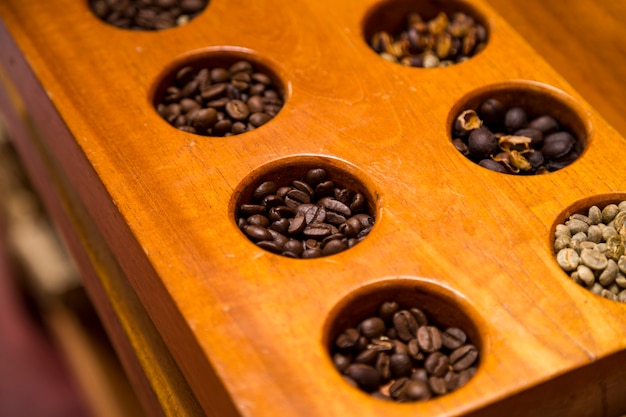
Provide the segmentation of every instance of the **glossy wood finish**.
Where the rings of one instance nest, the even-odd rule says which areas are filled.
[[[626,106],[626,28],[622,19],[626,14],[626,2],[605,0],[592,2],[580,1],[548,1],[533,0],[522,2],[503,0],[488,0],[492,6],[551,65],[611,124],[619,131],[622,136],[626,135],[626,118],[623,110]]]
[[[2,67],[16,94],[6,94],[3,108],[24,101],[13,121],[30,127],[30,135],[17,135],[17,145],[51,206],[56,209],[66,235],[73,239],[83,267],[96,280],[91,297],[111,302],[126,337],[142,330],[148,316],[163,340],[152,334],[144,346],[164,345],[164,349],[141,349],[131,365],[147,374],[145,390],[166,415],[265,416],[306,416],[503,415],[617,415],[626,411],[623,362],[626,349],[626,306],[593,296],[567,279],[552,257],[550,234],[556,221],[587,204],[625,198],[626,141],[483,0],[467,2],[489,25],[490,40],[486,50],[462,65],[429,70],[402,67],[380,59],[362,40],[363,20],[377,1],[301,2],[213,0],[203,14],[184,27],[151,33],[121,31],[98,21],[81,1],[29,2],[10,0],[0,3]],[[433,294],[434,311],[458,315],[474,328],[482,353],[480,369],[468,386],[434,401],[414,404],[390,404],[371,398],[346,384],[332,366],[326,347],[339,313],[357,297],[377,301],[390,288],[401,294]],[[300,162],[320,164],[363,183],[376,206],[377,222],[368,239],[346,252],[315,260],[288,259],[261,250],[248,241],[235,226],[234,210],[239,196],[269,170]],[[459,107],[495,86],[501,90],[525,90],[556,103],[568,123],[587,135],[585,154],[570,167],[549,175],[523,178],[502,175],[479,168],[456,151],[449,142],[450,123]],[[275,72],[287,89],[287,103],[275,119],[255,131],[226,139],[202,137],[174,130],[153,110],[152,97],[166,71],[200,52],[248,52]],[[154,358],[170,352],[177,367]]]

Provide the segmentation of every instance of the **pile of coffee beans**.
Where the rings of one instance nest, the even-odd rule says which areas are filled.
[[[485,27],[476,22],[470,15],[460,12],[449,15],[441,11],[437,16],[430,20],[426,21],[417,13],[408,13],[405,27],[400,33],[394,34],[383,31],[375,32],[368,43],[382,58],[408,66],[430,68],[447,66],[464,61],[484,49],[487,41],[487,31]]]
[[[466,384],[476,372],[479,358],[479,352],[476,346],[470,343],[466,333],[458,327],[440,327],[430,323],[426,314],[419,307],[407,308],[394,301],[386,301],[380,307],[377,315],[365,318],[354,327],[347,328],[337,336],[331,349],[332,358],[335,366],[344,376],[347,381],[378,398],[402,402],[421,401],[446,394]]]
[[[467,109],[461,112],[455,120],[452,133],[454,147],[467,157],[481,166],[496,172],[508,174],[527,175],[542,174],[558,170],[568,165],[578,158],[583,148],[582,142],[571,133],[561,128],[559,121],[549,115],[530,115],[524,108],[517,106],[505,107],[499,99],[489,98],[480,104],[477,110]]]
[[[593,293],[615,301],[626,303],[626,200],[616,204],[608,204],[602,210],[597,206],[590,207],[586,215],[582,214],[572,214],[565,223],[557,225],[555,231],[554,250],[558,264],[575,282],[588,289]]]
[[[182,25],[190,21],[206,8],[209,0],[89,0],[90,8],[98,18],[116,27],[133,30],[160,30]]]
[[[336,254],[354,246],[368,235],[374,223],[374,218],[367,213],[369,205],[361,192],[339,186],[329,176],[324,168],[314,168],[307,171],[304,178],[295,179],[286,185],[279,187],[275,181],[266,181],[259,184],[252,194],[251,201],[240,204],[238,208],[237,221],[239,227],[247,237],[260,247],[271,252],[294,258],[314,258]]]
[[[172,85],[166,88],[162,101],[157,106],[157,110],[161,116],[178,129],[188,132],[206,136],[230,136],[253,130],[269,121],[279,112],[283,105],[283,100],[276,89],[270,76],[263,72],[255,70],[253,63],[246,60],[240,60],[227,67],[218,66],[195,69],[191,66],[186,66],[177,71]]]

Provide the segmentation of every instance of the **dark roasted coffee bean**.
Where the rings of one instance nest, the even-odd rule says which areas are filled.
[[[347,242],[340,239],[332,239],[322,247],[322,251],[323,255],[327,256],[339,253],[349,248]]]
[[[497,126],[503,122],[505,111],[505,106],[499,100],[492,98],[486,100],[480,105],[479,110],[479,114],[482,119],[484,123],[490,126]]]
[[[379,317],[371,317],[362,321],[357,327],[361,334],[369,338],[377,338],[385,334],[386,329],[384,321]]]
[[[428,356],[425,360],[424,364],[424,368],[429,374],[437,376],[442,377],[448,372],[450,366],[450,362],[449,358],[445,355],[438,351],[435,351]]]
[[[404,394],[406,390],[409,380],[408,378],[399,378],[392,383],[389,387],[389,393],[391,397],[396,400],[400,401],[404,400]]]
[[[355,328],[348,328],[338,335],[335,341],[335,345],[342,350],[349,350],[355,347],[360,336],[359,331]]]
[[[508,132],[514,132],[518,130],[522,129],[526,127],[528,123],[527,115],[525,111],[520,107],[512,107],[505,113],[504,124]]]
[[[508,172],[505,167],[501,164],[491,159],[484,159],[479,162],[479,165],[492,171],[507,174]]]
[[[528,128],[521,129],[514,132],[514,136],[520,136],[527,137],[531,139],[530,145],[536,148],[540,147],[543,143],[544,138],[543,133],[539,129],[527,127]]]
[[[285,201],[276,195],[271,194],[264,197],[261,203],[264,206],[270,209],[274,208],[279,212],[282,217],[285,217],[286,215],[279,211],[283,209],[285,203],[286,205]],[[274,212],[270,211],[270,215]]]
[[[291,189],[286,195],[284,199],[285,203],[288,207],[295,208],[302,204],[309,203],[311,202],[311,197],[306,193],[302,191],[295,189]]]
[[[375,365],[380,352],[374,348],[367,348],[359,353],[354,360],[355,363],[361,363],[370,365],[374,366]]]
[[[312,187],[310,185],[303,181],[298,180],[294,180],[293,182],[292,180],[292,186],[296,189],[297,189],[306,193],[312,198],[314,197],[314,191]]]
[[[359,386],[359,387],[368,392],[375,391],[379,386],[381,381],[381,377],[374,367],[364,364],[354,363],[345,368],[345,374],[356,382]]]
[[[399,353],[395,353],[390,356],[390,369],[392,377],[397,378],[405,376],[410,376],[412,368],[411,358],[406,354]]]
[[[307,171],[305,179],[308,184],[314,187],[323,182],[327,180],[327,171],[322,168],[315,168]]]
[[[486,158],[496,153],[498,144],[495,135],[485,127],[482,127],[474,130],[470,134],[468,140],[468,147],[471,158]]]
[[[298,240],[292,239],[291,239],[283,245],[283,250],[288,251],[297,255],[297,256],[301,256],[304,250],[304,248],[302,242]]]
[[[407,344],[407,348],[409,356],[416,361],[420,361],[424,359],[424,355],[420,350],[419,344],[417,339],[411,339]]]
[[[249,109],[251,113],[258,113],[263,112],[264,108],[264,104],[262,98],[258,95],[253,95],[248,99],[247,104]]]
[[[265,181],[257,187],[254,191],[252,196],[253,200],[259,202],[263,200],[266,196],[277,193],[276,192],[277,187],[275,182],[271,181]]]
[[[472,366],[478,357],[478,351],[476,347],[470,344],[468,344],[454,350],[450,355],[450,361],[452,368],[456,371],[462,371]]]
[[[541,131],[545,135],[557,132],[560,129],[559,124],[553,117],[546,115],[535,118],[529,122],[528,127],[533,128]]]
[[[425,326],[428,324],[428,320],[426,314],[420,309],[416,307],[413,307],[409,309],[409,311],[414,317],[416,321],[419,326]]]
[[[404,342],[408,342],[412,339],[416,337],[417,331],[419,326],[413,315],[409,311],[405,310],[400,310],[393,315],[393,326],[397,333],[397,337]]]
[[[366,200],[362,193],[358,192],[354,196],[349,204],[349,208],[353,214],[356,213],[360,213],[364,210],[366,202]]]
[[[307,224],[316,223],[323,223],[326,219],[326,212],[324,208],[316,205],[312,205],[307,208],[304,214]]]
[[[287,233],[292,236],[301,234],[304,230],[306,226],[306,221],[304,216],[302,215],[297,215],[297,216],[291,219]]]
[[[319,257],[323,256],[322,250],[319,248],[310,248],[305,250],[302,254],[302,258],[305,259],[319,258]]]
[[[429,376],[428,384],[432,392],[438,395],[442,395],[448,393],[447,384],[444,378],[442,377],[435,376],[431,376],[430,378]]]
[[[255,241],[270,240],[273,238],[269,230],[264,227],[254,225],[250,225],[244,229],[244,233],[251,239]]]
[[[391,378],[390,361],[390,355],[384,352],[380,352],[377,359],[375,364],[375,368],[380,375],[383,383],[387,381]]]
[[[391,323],[393,316],[399,309],[399,304],[394,301],[389,301],[383,303],[379,309],[378,315],[383,321],[387,323]]]
[[[239,214],[244,217],[246,217],[246,218],[255,214],[263,214],[263,216],[266,212],[266,207],[262,205],[250,204],[242,204],[239,208]]]
[[[446,387],[448,392],[452,391],[458,387],[459,385],[459,378],[460,380],[459,374],[454,371],[450,370],[443,376],[444,380],[446,383]]]
[[[257,243],[257,246],[267,251],[277,254],[281,254],[283,251],[283,246],[278,242],[277,242],[270,240],[264,240]]]
[[[465,333],[461,329],[454,327],[450,327],[441,333],[442,345],[447,348],[451,350],[457,349],[463,345],[467,341],[467,337]]]
[[[269,219],[265,216],[260,214],[256,214],[251,216],[247,219],[247,220],[248,225],[254,225],[263,227],[267,228],[269,225]]]
[[[314,223],[306,226],[304,230],[303,229],[303,234],[306,238],[310,238],[314,239],[321,240],[330,235],[334,233],[331,225],[324,223]]]
[[[225,104],[225,109],[229,116],[233,119],[239,121],[247,119],[247,117],[251,114],[247,106],[243,101],[239,100],[232,100]]]
[[[406,401],[422,401],[430,399],[432,395],[431,391],[427,383],[423,381],[415,380],[410,379],[406,385],[404,392],[404,396],[406,399]]]
[[[544,139],[543,147],[541,151],[545,159],[554,159],[562,157],[568,154],[574,147],[576,140],[572,135],[567,132],[562,131],[548,135]]]
[[[272,116],[266,113],[262,112],[255,112],[250,115],[249,121],[254,127],[258,127],[261,126],[269,121],[272,117]]]
[[[417,331],[417,338],[420,349],[426,352],[433,352],[441,348],[442,344],[441,333],[436,327],[432,326],[421,326]]]
[[[428,382],[428,378],[429,376],[427,372],[424,368],[418,368],[414,369],[410,377],[411,380],[417,381],[421,381],[426,383]]]
[[[347,367],[352,363],[352,361],[351,356],[340,353],[335,353],[333,356],[333,362],[335,366],[340,372],[344,372]]]

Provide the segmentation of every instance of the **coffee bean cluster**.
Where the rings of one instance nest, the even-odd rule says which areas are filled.
[[[377,315],[366,318],[355,326],[344,330],[335,338],[332,348],[332,358],[335,366],[344,376],[347,381],[378,398],[402,402],[421,401],[446,394],[466,384],[476,372],[479,358],[479,352],[476,346],[470,343],[466,334],[462,329],[455,327],[444,328],[430,323],[426,314],[419,308],[405,308],[394,301],[387,301],[381,305]]]
[[[587,214],[572,214],[565,223],[556,226],[554,242],[554,250],[558,264],[575,282],[588,289],[593,293],[615,301],[626,303],[626,200],[620,203],[606,205],[602,210],[597,206],[590,207]]]
[[[272,79],[265,72],[256,71],[253,64],[245,59],[226,67],[204,67],[198,70],[191,66],[184,67],[177,71],[173,84],[166,89],[161,103],[157,104],[157,110],[161,116],[178,129],[188,132],[206,136],[230,136],[253,130],[269,121],[279,112],[283,105],[283,100],[273,84]]]
[[[266,181],[259,184],[253,193],[251,201],[239,205],[237,217],[238,226],[246,236],[260,247],[271,252],[294,258],[315,258],[335,254],[350,248],[364,239],[369,233],[374,223],[374,218],[367,213],[368,207],[366,199],[361,192],[338,186],[323,168],[314,168],[307,171],[305,178],[295,179],[288,184],[280,187],[273,181]]]
[[[417,13],[411,13],[407,16],[405,28],[399,34],[391,34],[385,31],[375,32],[368,43],[382,58],[408,66],[430,68],[447,66],[464,61],[482,50],[487,42],[487,31],[485,27],[477,22],[470,16],[460,12],[449,15],[441,11],[437,16],[430,20],[426,21]]]
[[[209,0],[89,0],[90,8],[98,18],[116,27],[133,30],[160,30],[182,25],[188,22],[204,10]]]
[[[470,109],[462,111],[455,120],[452,133],[454,146],[464,155],[481,166],[496,172],[507,174],[527,175],[542,174],[558,170],[568,165],[578,158],[582,150],[582,142],[572,134],[561,128],[559,121],[548,115],[540,115],[532,116],[519,106],[505,107],[499,99],[489,98],[480,104],[478,110]]]

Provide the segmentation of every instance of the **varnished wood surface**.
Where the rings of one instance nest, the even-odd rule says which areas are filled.
[[[37,90],[20,76],[17,52],[3,53],[1,64],[26,104],[26,110],[43,141],[39,151],[55,162],[85,210],[155,325],[207,416],[306,416],[503,415],[617,415],[626,409],[621,367],[626,346],[626,306],[595,297],[568,280],[553,259],[549,235],[555,221],[584,204],[626,198],[626,165],[626,141],[483,0],[468,1],[487,20],[491,38],[485,51],[464,64],[434,71],[406,68],[383,61],[370,50],[361,37],[362,19],[376,1],[302,1],[288,5],[280,1],[212,1],[206,12],[184,27],[153,33],[126,32],[100,23],[81,1],[27,2],[11,0],[0,3],[2,47],[13,37],[44,89]],[[337,306],[353,295],[392,285],[404,294],[415,287],[462,310],[478,331],[482,357],[479,371],[467,386],[438,400],[414,404],[388,404],[349,387],[333,367],[325,346]],[[272,255],[254,246],[238,231],[234,219],[235,199],[256,174],[296,158],[316,162],[346,171],[361,180],[375,199],[377,222],[369,238],[350,250],[321,260],[294,260]],[[545,176],[523,178],[500,175],[475,166],[449,144],[449,124],[462,99],[495,85],[537,90],[571,109],[587,132],[587,151],[573,166]],[[277,117],[259,130],[227,139],[200,137],[171,129],[153,109],[151,95],[165,68],[196,51],[233,49],[248,49],[277,73],[288,89],[287,104]],[[42,101],[51,102],[60,117],[38,113]]]
[[[626,135],[626,118],[623,113],[626,106],[626,27],[622,18],[626,15],[626,2],[606,0],[596,1],[551,1],[531,0],[522,2],[506,0],[489,0],[490,4],[556,70],[611,124],[620,132],[622,136]]]

